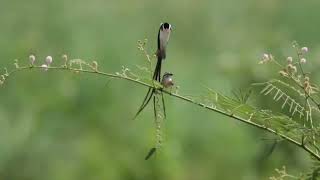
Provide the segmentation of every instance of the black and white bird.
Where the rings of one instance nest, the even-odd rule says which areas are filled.
[[[170,36],[172,29],[171,25],[168,23],[162,23],[160,26],[158,34],[158,38],[157,42],[158,42],[157,46],[158,48],[156,53],[157,59],[157,64],[154,73],[153,77],[154,79],[159,81],[160,82],[161,73],[161,69],[162,59],[163,61],[166,57],[166,49]]]
[[[167,22],[165,23],[161,23],[158,33],[157,42],[157,49],[156,54],[157,58],[157,62],[153,75],[153,80],[155,80],[159,82],[161,82],[161,68],[162,62],[166,57],[166,50],[167,46],[170,36],[172,30],[172,26],[168,23]],[[153,88],[149,88],[149,89],[144,99],[142,104],[139,109],[134,118],[136,118],[139,114],[148,104],[152,98],[156,90]]]

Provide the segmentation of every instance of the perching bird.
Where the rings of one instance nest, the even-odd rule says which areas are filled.
[[[155,80],[159,82],[161,82],[161,68],[162,62],[166,57],[166,49],[170,36],[172,28],[170,24],[168,23],[162,23],[160,26],[158,34],[157,45],[157,49],[156,53],[157,59],[157,63],[154,72],[153,76],[153,80]],[[147,105],[150,101],[152,97],[155,92],[155,89],[150,87],[144,99],[142,104],[139,109],[134,118],[136,118],[139,114]]]
[[[174,75],[171,73],[166,73],[168,72],[164,73],[161,83],[163,86],[163,87],[168,88],[173,86],[174,85],[172,76]]]

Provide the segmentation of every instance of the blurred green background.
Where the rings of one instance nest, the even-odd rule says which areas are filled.
[[[177,180],[206,179],[266,179],[274,174],[274,169],[285,165],[291,173],[297,174],[305,170],[310,166],[307,154],[287,143],[280,143],[270,157],[265,157],[273,142],[260,140],[271,136],[261,131],[225,117],[172,98],[166,98],[168,115],[164,129],[164,143],[160,153],[148,161],[143,160],[149,149],[153,146],[155,137],[152,110],[151,106],[135,121],[131,121],[146,92],[146,88],[126,81],[114,80],[107,84],[108,79],[91,75],[76,75],[71,73],[34,71],[16,74],[7,81],[5,87],[0,89],[0,179],[18,180],[123,179],[173,179]],[[182,0],[178,1],[166,0],[157,1],[139,0],[93,0],[89,1],[55,0],[0,0],[0,67],[13,68],[13,60],[18,59],[21,64],[28,63],[28,56],[33,52],[37,57],[37,63],[41,65],[48,54],[54,57],[54,65],[61,65],[61,54],[67,54],[71,58],[99,61],[99,68],[107,72],[119,71],[122,65],[132,68],[145,64],[145,58],[137,49],[137,40],[149,38],[148,49],[150,53],[154,52],[159,24],[165,21],[171,22],[174,28],[169,44],[167,58],[164,64],[164,71],[173,72],[176,84],[180,86],[180,93],[196,95],[203,93],[203,84],[226,94],[239,87],[247,87],[253,82],[264,81],[276,75],[277,69],[257,65],[262,53],[272,52],[275,57],[284,59],[289,55],[294,55],[290,43],[296,39],[302,46],[308,46],[311,52],[307,57],[308,61],[314,61],[312,68],[316,69],[320,65],[319,1],[271,0],[266,1],[246,0],[241,1],[225,0]],[[263,99],[257,103],[266,108],[272,103]]]

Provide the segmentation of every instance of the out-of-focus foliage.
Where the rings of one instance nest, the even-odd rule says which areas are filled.
[[[164,124],[164,140],[162,150],[148,161],[143,160],[155,138],[152,107],[148,107],[135,122],[131,120],[140,104],[146,89],[124,81],[114,81],[99,77],[61,72],[41,72],[16,74],[13,80],[7,81],[5,87],[0,89],[0,179],[57,179],[61,180],[78,179],[263,179],[274,173],[274,169],[285,165],[290,172],[301,172],[309,167],[309,158],[304,152],[284,142],[278,143],[271,156],[265,157],[274,142],[261,139],[273,139],[268,134],[216,114],[193,107],[166,97],[167,118]],[[203,93],[203,85],[226,94],[237,88],[247,87],[253,82],[265,81],[272,76],[277,76],[278,71],[258,66],[259,56],[265,52],[272,52],[277,59],[284,59],[292,53],[291,42],[296,39],[301,45],[310,47],[306,67],[312,74],[314,82],[320,82],[319,70],[320,38],[318,34],[318,9],[320,2],[315,0],[307,1],[255,1],[251,0],[237,1],[208,1],[171,1],[167,0],[157,1],[140,0],[136,1],[101,1],[41,0],[19,1],[2,0],[0,4],[0,67],[13,66],[14,60],[27,61],[29,54],[34,53],[39,64],[43,62],[47,55],[53,56],[53,63],[62,64],[61,55],[66,53],[72,58],[95,60],[99,63],[99,67],[111,72],[118,71],[123,64],[130,68],[139,65],[145,65],[145,57],[137,50],[136,43],[138,39],[149,38],[148,52],[154,52],[158,27],[160,22],[167,21],[171,23],[174,29],[169,43],[167,58],[164,64],[163,70],[174,73],[175,82],[183,91],[194,95]],[[275,108],[273,98],[259,97],[253,102],[263,107]]]

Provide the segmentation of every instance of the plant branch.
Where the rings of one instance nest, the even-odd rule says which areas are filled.
[[[264,125],[253,122],[250,119],[252,118],[247,119],[243,118],[219,109],[215,107],[209,106],[205,104],[184,96],[164,90],[160,88],[162,92],[168,95],[173,97],[190,103],[201,107],[214,112],[218,113],[222,115],[244,123],[249,125],[269,132],[273,134],[277,135],[291,143],[303,149],[320,162],[320,156],[310,148],[305,145],[304,142],[300,142],[290,137]],[[83,73],[87,73],[99,75],[104,76],[111,78],[116,78],[126,80],[134,83],[140,85],[153,88],[159,88],[155,85],[150,84],[142,81],[137,78],[136,79],[126,75],[125,72],[121,74],[122,73],[107,73],[100,71],[97,69],[91,69],[91,70],[79,68],[65,67],[47,67],[47,70],[52,70],[69,71]],[[21,71],[25,71],[35,69],[45,69],[40,66],[22,66],[10,71],[5,74],[7,78],[16,73]]]

